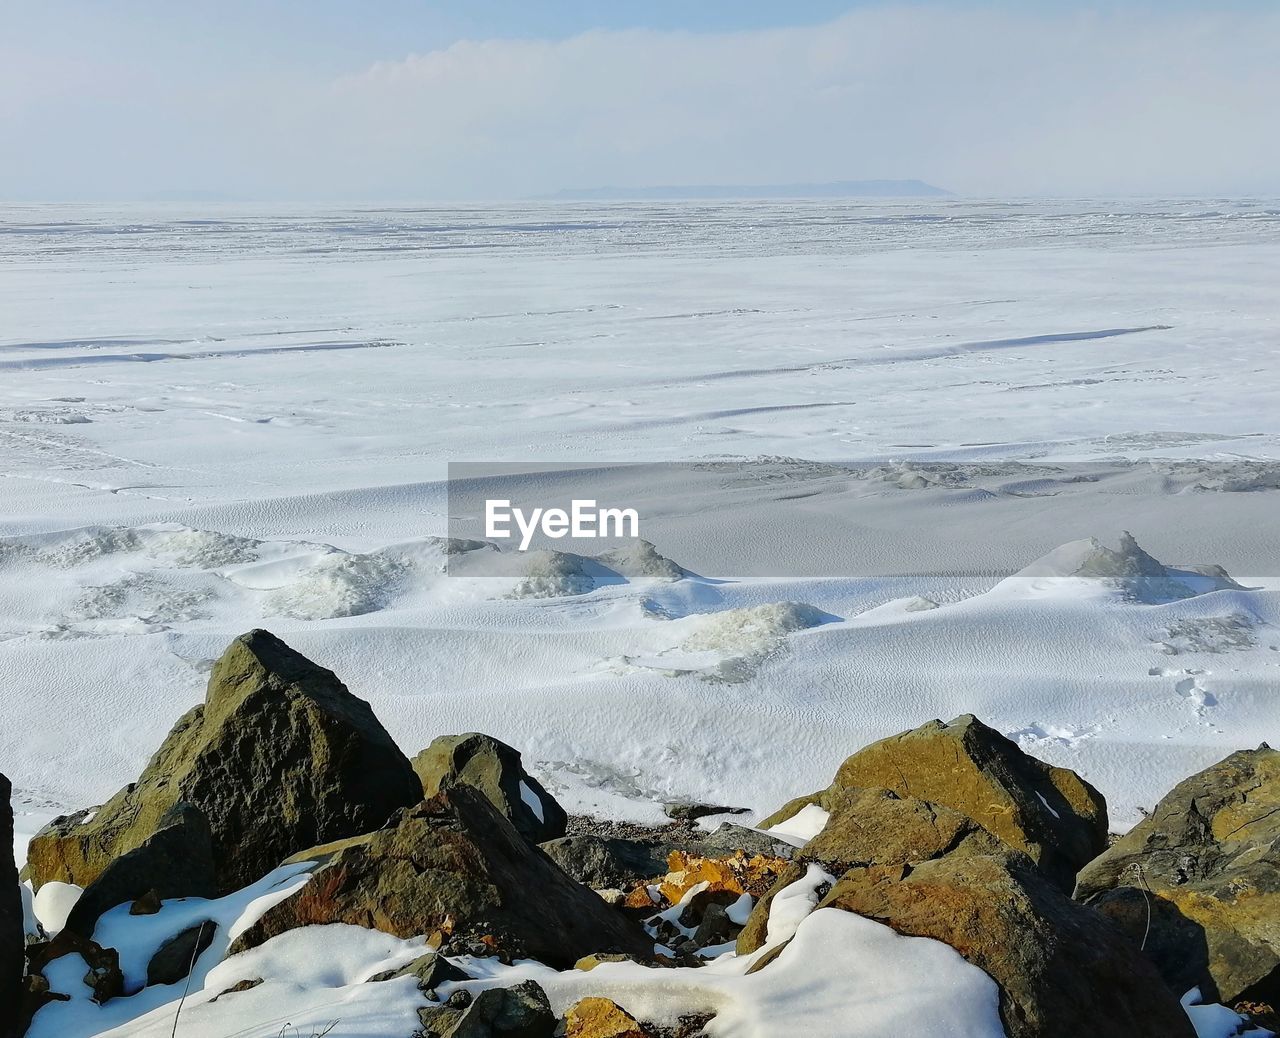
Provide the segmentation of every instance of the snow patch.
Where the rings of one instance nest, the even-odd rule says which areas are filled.
[[[793,816],[767,829],[761,831],[780,838],[797,846],[802,846],[812,840],[824,830],[829,820],[829,812],[814,803],[805,806]]]

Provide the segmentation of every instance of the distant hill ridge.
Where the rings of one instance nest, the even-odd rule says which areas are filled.
[[[951,192],[919,180],[871,180],[759,185],[681,185],[669,186],[569,188],[541,197],[556,200],[734,199],[826,198],[871,197],[887,198],[902,197],[949,197]]]

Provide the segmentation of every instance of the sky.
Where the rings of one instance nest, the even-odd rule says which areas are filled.
[[[243,200],[493,200],[526,198],[573,187],[783,183],[918,178],[968,196],[1280,195],[1280,1],[1246,0],[1085,3],[1050,0],[924,3],[732,0],[367,0],[0,0],[0,200],[128,200],[203,192]]]

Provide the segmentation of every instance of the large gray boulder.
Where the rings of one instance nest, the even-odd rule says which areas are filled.
[[[10,1038],[18,1032],[20,995],[24,970],[25,940],[23,910],[19,887],[19,879],[13,856],[14,830],[11,796],[12,792],[10,780],[0,773],[0,1038]]]
[[[385,824],[393,811],[421,800],[421,786],[409,762],[363,700],[353,696],[332,672],[315,664],[266,631],[256,630],[235,639],[213,667],[205,701],[182,716],[136,782],[121,790],[88,819],[84,814],[55,820],[32,840],[29,857],[30,875],[35,887],[54,879],[89,887],[113,860],[138,847],[155,833],[166,813],[181,801],[191,804],[207,818],[212,835],[215,874],[219,891],[231,892],[257,879],[300,848],[368,832]]]
[[[424,795],[429,797],[456,784],[469,785],[481,791],[501,814],[521,833],[533,842],[538,843],[564,836],[567,823],[566,813],[541,784],[524,769],[519,751],[492,737],[479,732],[439,737],[413,759],[413,767],[421,782]]]
[[[1136,941],[1142,942],[1168,982],[1179,991],[1198,986],[1208,998],[1230,1004],[1240,1001],[1280,1006],[1280,753],[1264,745],[1256,750],[1238,752],[1178,784],[1144,820],[1080,873],[1076,896],[1110,917]]]
[[[567,875],[511,825],[479,790],[459,783],[398,814],[388,827],[362,836],[300,852],[290,860],[318,862],[312,877],[298,892],[272,908],[232,944],[231,953],[259,945],[277,934],[306,925],[344,923],[379,929],[403,938],[435,934],[465,948],[478,944],[511,958],[531,957],[563,969],[592,952],[615,951],[644,956],[652,953],[652,943],[638,926]]]

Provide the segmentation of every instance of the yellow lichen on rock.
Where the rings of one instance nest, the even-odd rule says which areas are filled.
[[[645,1032],[634,1018],[610,999],[599,997],[587,997],[571,1006],[565,1017],[565,1038],[646,1038]]]

